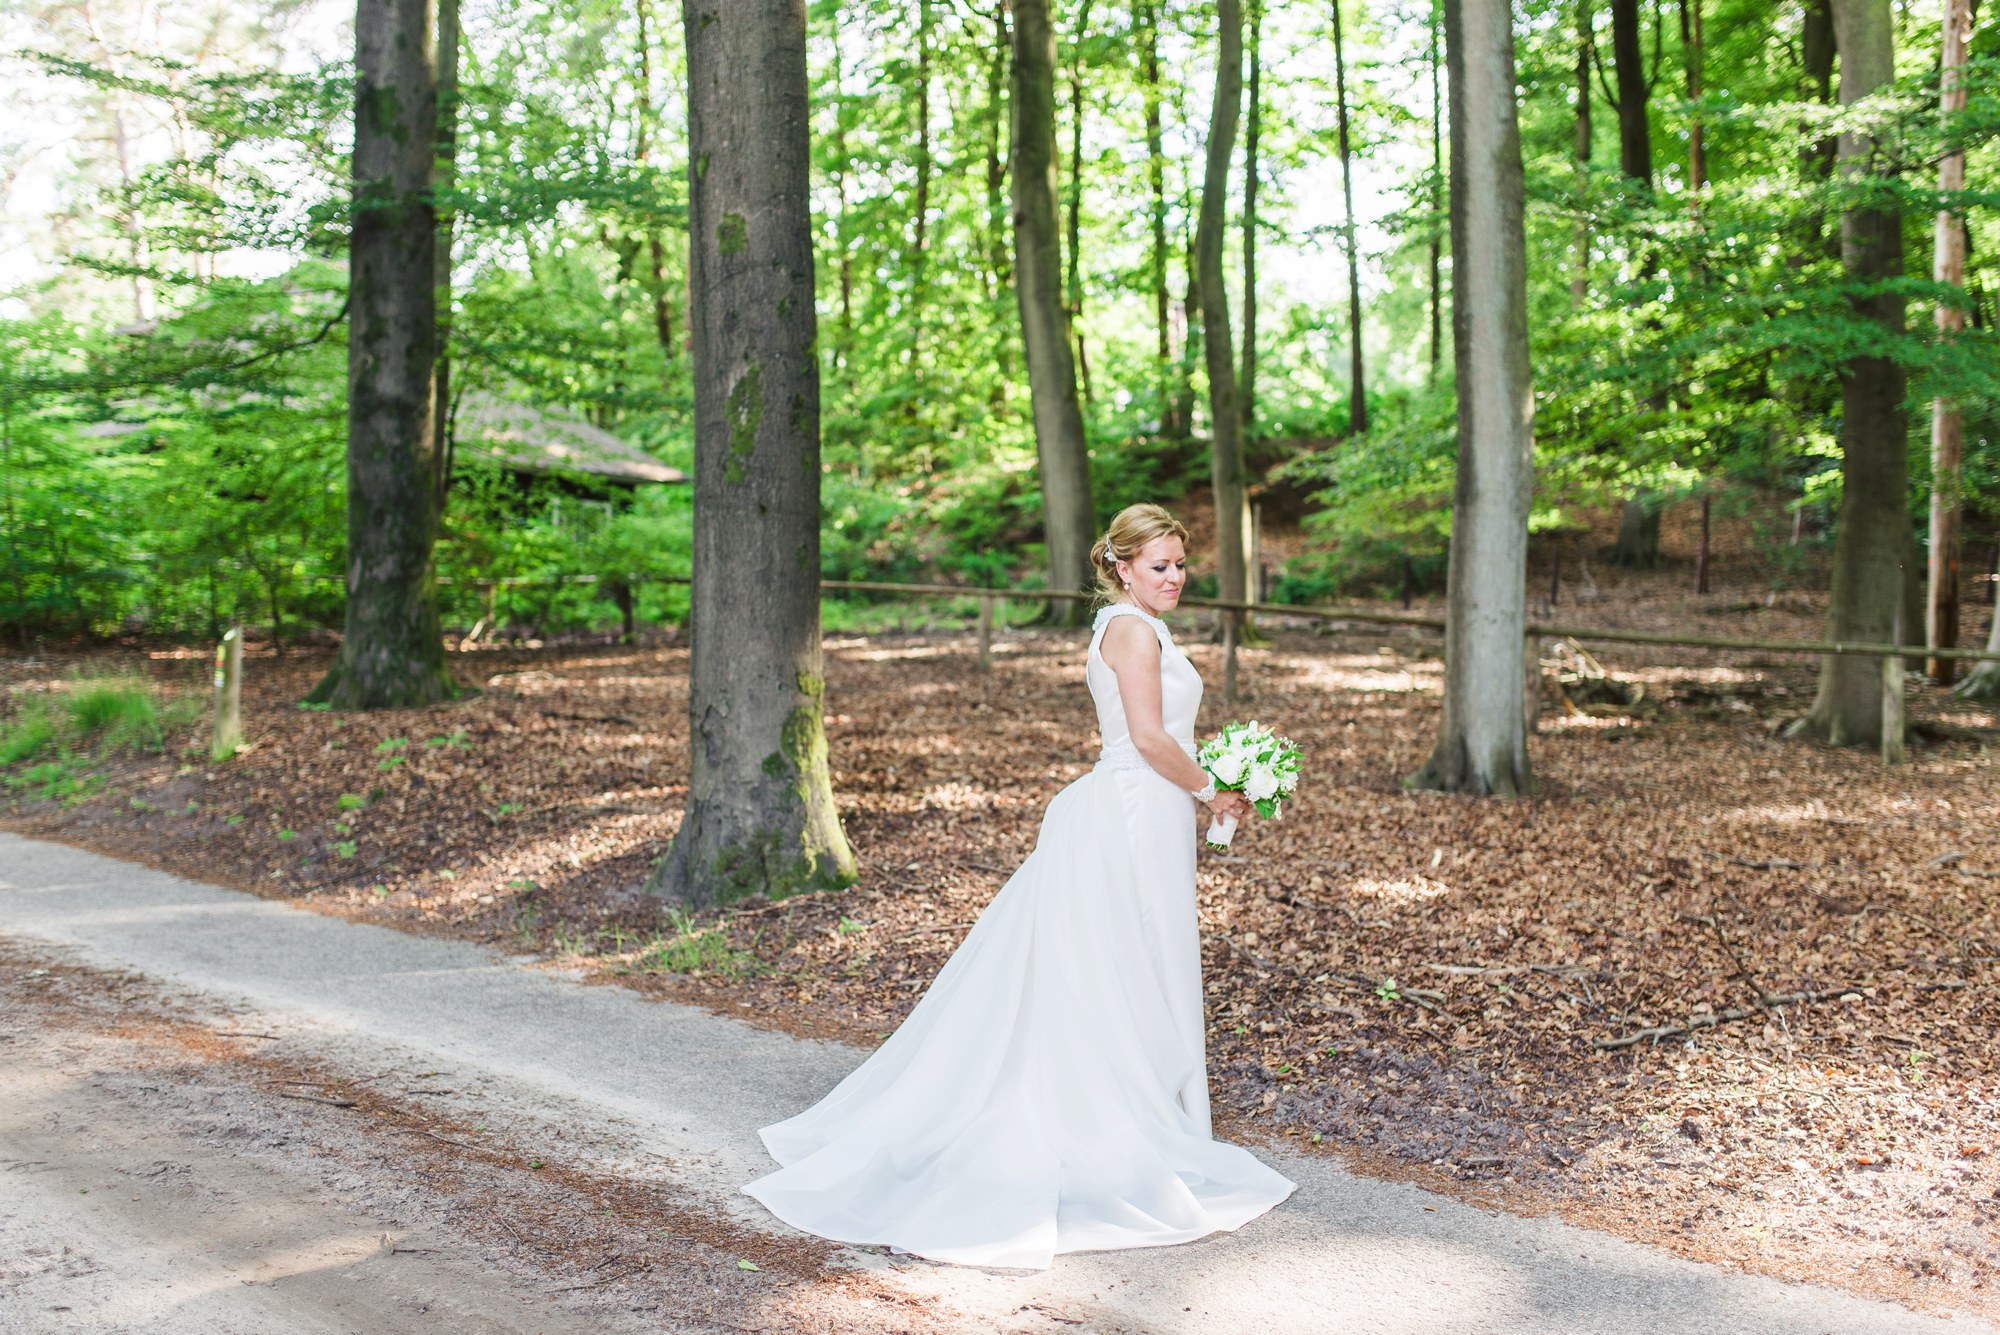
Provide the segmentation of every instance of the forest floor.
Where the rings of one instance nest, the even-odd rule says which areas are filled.
[[[1433,634],[1299,624],[1244,652],[1242,702],[1206,701],[1201,727],[1257,716],[1297,738],[1309,759],[1297,802],[1200,864],[1212,1075],[1222,1133],[1318,1147],[1356,1168],[1523,1213],[1551,1212],[1691,1257],[1934,1307],[2000,1314],[2000,1006],[2000,776],[1995,712],[1919,685],[1911,703],[1921,738],[1904,767],[1779,736],[1810,698],[1817,663],[1788,656],[1623,648],[1597,656],[1648,693],[1636,713],[1609,718],[1545,716],[1531,747],[1540,793],[1513,803],[1404,792],[1437,726],[1440,666]],[[487,943],[793,1033],[871,1045],[893,1027],[1032,843],[1044,804],[1088,766],[1096,745],[1075,631],[1010,631],[982,674],[969,637],[941,633],[831,638],[826,651],[835,786],[864,877],[852,891],[683,919],[637,891],[673,831],[685,796],[687,652],[674,644],[469,651],[450,662],[476,696],[434,709],[339,716],[294,707],[326,664],[320,655],[252,656],[244,698],[249,749],[221,766],[160,755],[113,758],[67,798],[8,792],[0,826],[360,919]],[[1608,589],[1563,620],[1714,635],[1813,638],[1822,625],[1814,596],[1693,598],[1637,583]],[[202,691],[202,654],[140,649],[6,658],[0,680],[15,700],[85,674],[142,669],[171,691]],[[1220,650],[1183,633],[1207,681],[1220,682]]]

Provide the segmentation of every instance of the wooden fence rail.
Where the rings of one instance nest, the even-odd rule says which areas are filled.
[[[1695,636],[1667,633],[1527,622],[1524,634],[1600,642],[1744,651],[1875,657],[1922,656],[1978,661],[2000,660],[2000,653],[1977,649],[1927,649],[1923,646],[1860,641],[1790,640]],[[989,657],[994,608],[1010,601],[1093,601],[1095,593],[1055,590],[822,579],[822,591],[979,600],[983,661]],[[1181,607],[1238,611],[1258,615],[1405,626],[1443,631],[1444,617],[1363,607],[1228,601],[1190,597],[1181,599]],[[580,575],[545,578],[466,579],[460,582],[480,587],[613,582],[615,577]],[[690,584],[689,576],[644,575],[616,576],[616,582]]]

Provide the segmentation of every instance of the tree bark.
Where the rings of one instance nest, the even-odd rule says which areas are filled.
[[[1617,99],[1613,104],[1619,121],[1621,174],[1651,192],[1653,173],[1649,114],[1650,80],[1644,65],[1638,0],[1610,0]]]
[[[823,722],[824,696],[819,619],[819,390],[809,189],[809,125],[806,20],[803,0],[688,0],[684,12],[689,98],[692,365],[695,389],[695,519],[691,598],[690,785],[686,815],[648,889],[698,907],[760,894],[773,898],[852,883],[856,868],[835,808]]]
[[[433,5],[427,0],[358,0],[356,23],[357,82],[350,265],[348,385],[348,533],[345,634],[336,662],[308,698],[343,709],[419,705],[449,698],[457,693],[444,664],[433,564],[439,482],[436,429],[437,309],[437,226],[432,197],[438,127]]]
[[[1432,109],[1432,143],[1431,228],[1428,252],[1428,266],[1430,331],[1428,378],[1434,386],[1441,365],[1443,300],[1441,268],[1442,236],[1437,220],[1447,207],[1444,166],[1442,159],[1444,140],[1444,110],[1440,85],[1442,58],[1442,0],[1432,0],[1429,57]]]
[[[1154,0],[1140,0],[1136,12],[1147,152],[1147,179],[1150,209],[1150,272],[1156,327],[1156,369],[1161,435],[1170,439],[1186,439],[1192,426],[1180,409],[1180,399],[1176,391],[1176,366],[1168,276],[1167,196],[1159,63],[1158,7]]]
[[[1885,354],[1850,357],[1842,371],[1842,495],[1830,598],[1828,639],[1881,641],[1893,635],[1913,545],[1907,508],[1905,381],[1901,367]],[[1881,744],[1881,662],[1831,655],[1823,660],[1816,700],[1799,728],[1839,746]],[[1840,67],[1840,102],[1851,105],[1894,78],[1891,0],[1835,0],[1833,10]],[[1842,259],[1850,283],[1876,286],[1903,275],[1904,257],[1899,212],[1892,206],[1847,210],[1841,222]],[[1856,314],[1879,327],[1883,342],[1894,342],[1904,331],[1904,298],[1889,291],[1855,298]],[[1840,170],[1849,175],[1866,171],[1875,146],[1867,137],[1851,134],[1840,137]]]
[[[1525,189],[1517,116],[1510,6],[1503,0],[1446,0],[1450,95],[1454,347],[1458,394],[1458,456],[1449,569],[1443,713],[1435,751],[1408,783],[1414,787],[1511,796],[1532,791],[1524,701],[1527,521],[1532,482],[1532,395],[1527,336]]]
[[[1627,499],[1622,507],[1619,527],[1613,551],[1613,563],[1629,568],[1649,569],[1658,565],[1660,557],[1659,540],[1661,517],[1658,496],[1642,491]]]
[[[1801,34],[1801,63],[1806,85],[1805,94],[1824,104],[1834,101],[1833,73],[1836,52],[1831,0],[1805,0]],[[1821,182],[1831,177],[1837,157],[1837,142],[1827,137],[1801,149],[1799,153],[1800,177],[1807,183]],[[1808,220],[1807,251],[1822,251],[1826,244],[1825,215],[1815,212]],[[1807,257],[1801,254],[1799,262],[1803,263]]]
[[[1592,239],[1587,211],[1588,169],[1593,153],[1591,59],[1593,40],[1591,0],[1577,0],[1577,37],[1573,155],[1576,166],[1577,219],[1573,241],[1571,292],[1572,310],[1581,310],[1588,294]]]
[[[926,289],[928,274],[927,230],[933,166],[930,119],[932,0],[918,0],[916,91],[915,117],[917,132],[913,243],[912,248],[911,326],[912,336],[910,371],[921,379]]]
[[[1080,226],[1082,191],[1083,132],[1084,128],[1083,47],[1088,34],[1091,8],[1090,0],[1081,0],[1070,66],[1071,151],[1070,156],[1070,182],[1066,200],[1065,260],[1066,264],[1066,300],[1082,402],[1089,403],[1093,398],[1087,352],[1081,322],[1083,307]]]
[[[1057,156],[1055,146],[1055,34],[1048,0],[1014,0],[1012,93],[1011,178],[1016,283],[1038,453],[1050,588],[1081,591],[1094,585],[1089,556],[1095,526],[1085,437],[1063,292],[1057,209]],[[1082,603],[1052,604],[1051,618],[1071,624],[1081,620]]]
[[[1928,592],[1925,623],[1927,645],[1936,648],[1956,648],[1960,626],[1959,586],[1960,582],[1961,510],[1959,491],[1963,452],[1963,418],[1956,404],[1939,397],[1932,404],[1931,443],[1932,482],[1929,518]],[[1973,22],[1973,0],[1945,0],[1941,65],[1941,116],[1947,126],[1967,103],[1964,73]],[[1966,225],[1962,217],[1946,208],[1936,215],[1934,242],[1934,278],[1940,285],[1963,287],[1966,255]],[[1939,189],[1948,193],[1965,188],[1965,154],[1961,148],[1945,152],[1939,164]],[[1965,312],[1953,302],[1939,301],[1934,317],[1941,339],[1950,340],[1965,331]],[[1940,685],[1951,683],[1957,665],[1952,658],[1931,657],[1927,674]]]
[[[455,225],[456,156],[461,32],[458,0],[437,0],[437,143],[434,188],[436,204],[436,233],[434,257],[437,364],[433,400],[433,456],[436,467],[436,507],[441,522],[452,478],[453,464],[452,404],[453,252]]]
[[[667,283],[665,244],[657,228],[648,228],[646,238],[648,283],[646,287],[652,303],[655,339],[668,366],[677,360],[678,348],[673,319],[673,306]],[[652,80],[652,30],[650,0],[637,0],[638,105],[636,109],[635,158],[642,167],[649,164],[653,119]]]
[[[1008,0],[995,0],[993,12],[995,36],[987,69],[987,91],[988,133],[985,145],[986,167],[985,171],[988,264],[994,291],[1003,290],[1012,280],[1007,238],[1010,232],[1005,201],[1007,169],[1006,158],[1002,151],[1003,133],[1007,115],[1007,87],[1011,36],[1008,19]],[[1011,374],[1006,346],[1003,342],[1003,375]]]
[[[1242,342],[1238,388],[1242,429],[1246,438],[1254,436],[1256,420],[1257,318],[1256,258],[1257,254],[1259,143],[1261,123],[1261,48],[1262,0],[1249,0],[1247,42],[1248,76],[1243,183],[1242,243],[1243,292],[1242,313]]]
[[[1364,435],[1369,429],[1364,373],[1362,308],[1358,272],[1358,250],[1352,181],[1353,159],[1345,78],[1344,38],[1340,1],[1334,0],[1332,7],[1339,148],[1341,157],[1344,210],[1343,233],[1346,253],[1348,285],[1350,364],[1350,399],[1349,428],[1352,435]]]
[[[1247,602],[1251,536],[1247,473],[1232,334],[1222,262],[1231,163],[1242,101],[1242,12],[1238,0],[1216,0],[1219,36],[1215,85],[1196,238],[1197,276],[1202,317],[1204,358],[1209,382],[1212,487],[1216,516],[1218,599],[1228,602]],[[1238,628],[1243,624],[1242,613],[1229,613]]]
[[[1705,46],[1701,0],[1679,0],[1679,14],[1684,57],[1685,90],[1690,104],[1698,104],[1704,93],[1704,72]],[[1697,108],[1691,112],[1688,136],[1688,185],[1691,196],[1698,197],[1707,185],[1704,121]]]

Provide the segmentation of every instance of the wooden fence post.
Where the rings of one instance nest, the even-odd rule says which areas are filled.
[[[1901,653],[1884,656],[1882,663],[1882,709],[1880,750],[1882,759],[1886,764],[1899,765],[1906,761],[1905,732],[1905,661]],[[1891,641],[1900,642],[1903,634],[1903,619],[1899,602]]]
[[[982,671],[990,671],[992,664],[991,656],[994,616],[994,599],[989,595],[983,593],[978,596],[979,605],[978,618],[978,652],[979,666]]]
[[[1701,500],[1699,545],[1695,573],[1695,591],[1697,595],[1707,595],[1709,591],[1710,531],[1711,497],[1705,494]]]
[[[1238,663],[1239,615],[1234,609],[1224,610],[1222,627],[1225,658],[1224,694],[1226,702],[1235,703],[1238,699]]]
[[[1537,635],[1530,633],[1524,637],[1524,714],[1527,732],[1532,735],[1538,732],[1542,700],[1542,686]]]
[[[231,627],[217,646],[214,680],[215,694],[215,711],[211,759],[217,762],[231,757],[242,747],[241,706],[242,637],[240,627]]]

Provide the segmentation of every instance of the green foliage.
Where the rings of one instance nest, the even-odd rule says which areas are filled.
[[[285,635],[342,623],[345,580],[345,243],[351,68],[285,47],[284,0],[245,0],[197,40],[173,25],[119,28],[103,43],[44,28],[18,82],[86,127],[51,226],[63,267],[0,306],[0,632],[18,639],[144,633],[213,639],[234,623]],[[1890,355],[1909,372],[1913,490],[1926,487],[1924,411],[1940,395],[1966,411],[1965,501],[1991,515],[2000,492],[2000,210],[2000,29],[1978,30],[1967,111],[1943,126],[1936,111],[1937,14],[1913,10],[1898,23],[1899,81],[1857,107],[1827,106],[1799,64],[1796,16],[1743,0],[1710,0],[1701,100],[1682,94],[1685,52],[1671,20],[1648,47],[1655,182],[1621,180],[1613,114],[1597,92],[1589,160],[1575,161],[1575,5],[1532,0],[1519,13],[1517,58],[1527,190],[1538,528],[1634,493],[1777,492],[1820,520],[1836,513],[1841,365],[1861,351]],[[914,0],[811,0],[814,208],[821,385],[823,573],[834,578],[1034,585],[1041,579],[1041,501],[1016,310],[1007,188],[1008,57],[993,7],[932,4],[920,60]],[[583,419],[686,471],[692,461],[684,57],[668,10],[584,0],[524,0],[500,23],[467,21],[455,181],[438,199],[456,218],[450,384]],[[1449,313],[1432,375],[1430,245],[1448,232],[1430,141],[1430,7],[1344,7],[1361,210],[1371,431],[1352,437],[1345,291],[1318,279],[1345,268],[1325,9],[1267,6],[1263,32],[1258,380],[1249,450],[1260,476],[1308,495],[1313,549],[1278,574],[1281,601],[1393,593],[1407,557],[1420,588],[1441,580],[1456,451]],[[1213,6],[1174,0],[1151,7],[1073,6],[1058,13],[1058,191],[1078,230],[1071,301],[1099,518],[1135,500],[1176,500],[1207,483],[1201,345],[1183,326],[1213,46]],[[624,596],[641,625],[683,621],[693,533],[689,489],[503,471],[462,440],[440,518],[436,564],[446,625],[545,635],[617,624]],[[1903,210],[1908,332],[1891,340],[1857,314],[1838,256],[1838,214],[1860,202]],[[1945,205],[1967,213],[1974,241],[1963,288],[1928,280],[1932,218]],[[969,620],[970,605],[827,603],[829,627]],[[1869,172],[1833,174],[1818,146],[1840,131],[1867,131],[1879,146]],[[1974,188],[1949,198],[1935,190],[1935,161],[1947,146],[1964,147]],[[120,123],[176,127],[129,161],[110,153]],[[1940,301],[1975,309],[1974,329],[1946,341],[1930,317]],[[1682,154],[1699,116],[1709,178],[1697,199]],[[1149,105],[1162,123],[1157,203],[1145,136]],[[1155,261],[1170,311],[1164,358],[1156,322]],[[1242,318],[1242,265],[1231,235],[1230,306]],[[1149,89],[1140,53],[1156,38],[1165,74]],[[754,426],[749,389],[734,420]]]

